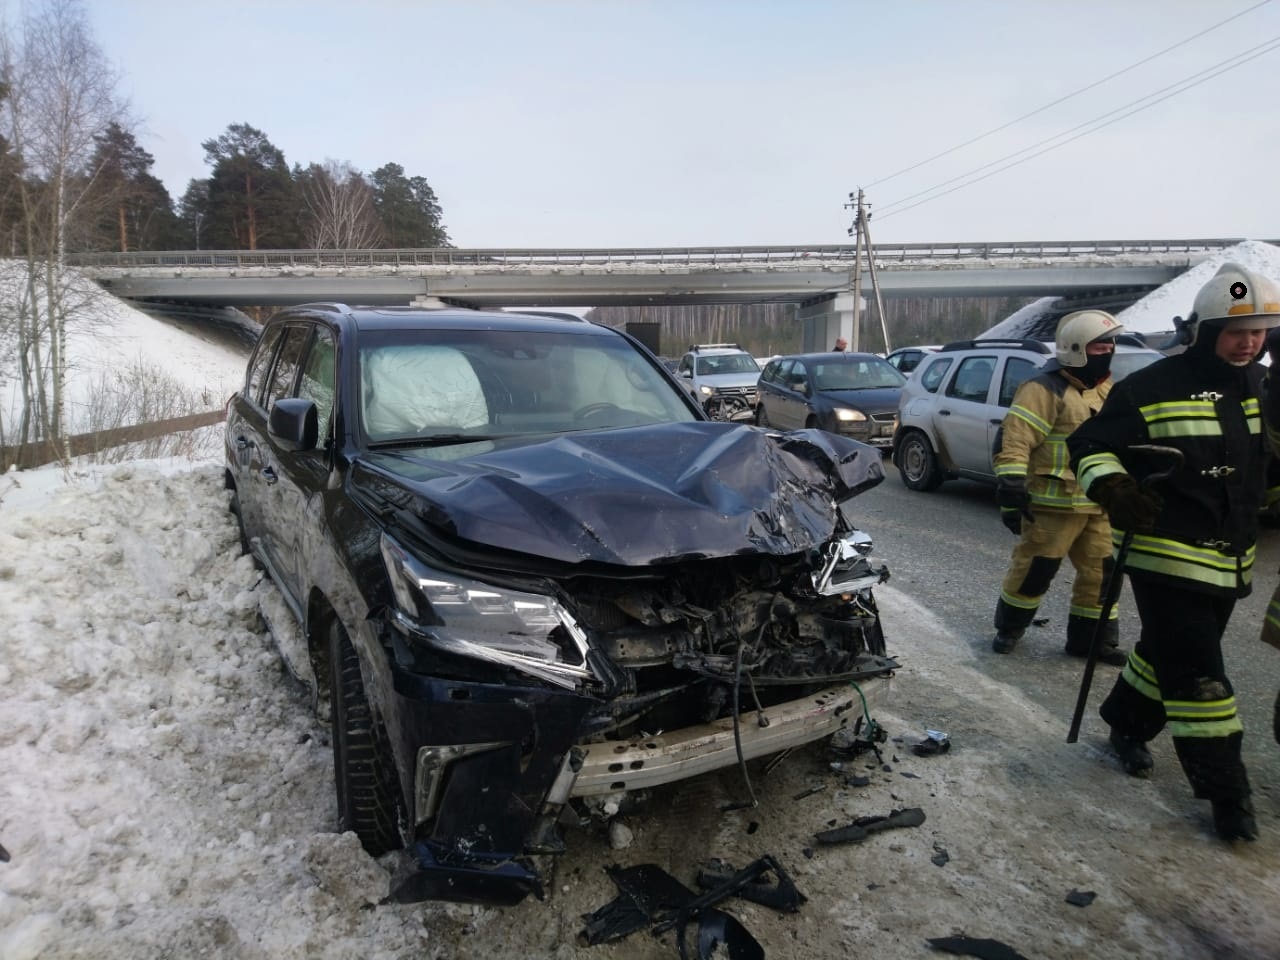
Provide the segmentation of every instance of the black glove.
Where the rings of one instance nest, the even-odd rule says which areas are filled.
[[[1015,479],[1002,479],[997,482],[996,501],[1000,508],[1001,523],[1015,535],[1021,535],[1023,522],[1034,523],[1034,516],[1030,509],[1031,499],[1021,478]]]
[[[1088,496],[1106,509],[1112,526],[1122,530],[1143,533],[1151,532],[1163,507],[1163,499],[1156,494],[1143,488],[1128,473],[1117,473],[1103,476],[1088,489]]]

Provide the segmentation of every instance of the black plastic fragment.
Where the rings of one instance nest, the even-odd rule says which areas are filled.
[[[620,939],[646,926],[656,917],[668,910],[678,909],[695,898],[695,893],[655,864],[641,864],[626,868],[614,866],[605,869],[620,891],[619,896],[594,912],[582,916],[586,924],[581,936],[589,946]]]
[[[1027,960],[1029,959],[1002,942],[992,939],[982,939],[965,936],[930,938],[926,942],[935,949],[956,955],[977,957],[983,960]]]
[[[937,866],[941,867],[948,863],[950,859],[948,851],[939,844],[935,843],[933,848],[935,852],[930,861]]]
[[[1081,891],[1074,888],[1067,895],[1065,899],[1067,903],[1080,907],[1086,907],[1092,904],[1097,895],[1095,891]]]
[[[5,863],[10,862],[11,857],[8,851],[0,844],[0,861]]]
[[[824,784],[817,784],[799,792],[792,797],[792,801],[798,801],[823,791],[827,786]]]
[[[795,912],[808,899],[798,891],[789,875],[772,857],[765,856],[750,866],[766,862],[769,869],[756,875],[760,878],[740,883],[732,892],[743,899],[784,912]],[[696,878],[697,885],[704,890],[716,889],[724,885],[733,883],[735,877],[747,871],[736,871],[731,864],[719,859],[713,859],[702,864]],[[775,876],[775,882],[770,882],[766,876],[770,872]]]
[[[765,960],[765,953],[763,948],[738,920],[721,911],[709,908],[700,915],[698,929],[698,960],[719,960],[727,955],[728,960]],[[685,947],[682,939],[680,952],[685,956]]]
[[[916,827],[925,823],[925,813],[919,808],[907,808],[893,811],[888,815],[861,817],[846,826],[819,832],[814,835],[816,841],[821,844],[831,844],[862,841],[872,834],[888,829],[906,827]]]

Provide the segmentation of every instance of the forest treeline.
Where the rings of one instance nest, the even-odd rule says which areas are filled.
[[[736,342],[757,357],[798,352],[803,349],[803,333],[793,304],[770,304],[613,307],[600,307],[587,314],[593,320],[618,328],[637,321],[660,324],[660,352],[669,356],[682,354],[693,343]],[[885,299],[885,321],[891,348],[921,344],[942,343],[976,336],[1031,301],[1025,298],[916,297]],[[872,352],[885,352],[885,342],[874,300],[862,314],[860,349]]]

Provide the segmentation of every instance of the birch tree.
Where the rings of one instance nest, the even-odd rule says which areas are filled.
[[[39,438],[57,446],[65,435],[68,326],[77,306],[74,282],[65,267],[69,227],[93,183],[94,171],[89,167],[97,136],[124,113],[115,96],[117,78],[89,32],[86,16],[79,0],[51,0],[29,9],[21,21],[0,31],[0,80],[7,95],[0,105],[0,131],[22,171],[15,184],[21,219],[20,246],[27,262],[23,293],[6,297],[4,307],[14,327],[22,399],[17,431],[10,431],[10,439],[21,443]]]
[[[305,169],[295,169],[294,179],[300,189],[304,210],[304,242],[308,247],[335,249],[365,249],[379,246],[383,238],[383,229],[375,213],[373,189],[363,175],[348,163],[329,159],[323,164],[312,164]]]

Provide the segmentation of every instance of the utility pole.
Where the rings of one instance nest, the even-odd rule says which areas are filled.
[[[860,187],[856,194],[850,194],[850,200],[856,199],[855,204],[845,204],[846,208],[852,205],[855,209],[854,225],[849,229],[849,234],[856,234],[854,263],[852,341],[851,348],[853,352],[860,352],[861,268],[861,254],[863,235],[862,225],[863,217],[863,191]]]
[[[870,213],[866,211],[864,192],[860,187],[857,192],[848,194],[851,202],[844,205],[846,209],[852,207],[855,211],[854,222],[847,232],[856,236],[853,272],[853,314],[852,351],[860,351],[860,343],[862,271],[862,252],[865,245],[868,273],[871,279],[884,339],[886,354],[890,349],[883,302],[875,270],[874,254],[869,231]]]

